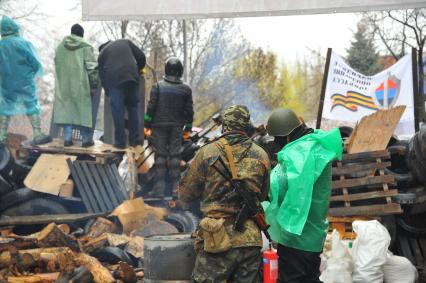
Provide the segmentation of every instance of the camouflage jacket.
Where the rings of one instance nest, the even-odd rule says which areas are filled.
[[[230,237],[231,237],[232,247],[261,246],[262,242],[260,231],[254,222],[251,220],[246,221],[245,225],[246,229],[242,233],[232,230],[233,220],[238,212],[241,208],[241,200],[235,199],[228,200],[224,197],[232,188],[230,183],[213,168],[213,164],[223,171],[223,166],[217,161],[220,156],[225,161],[225,165],[229,168],[229,164],[227,160],[223,145],[218,139],[206,145],[199,150],[188,170],[182,180],[179,187],[179,200],[186,202],[200,200],[202,215],[217,218],[229,218],[230,221],[227,221],[225,227]],[[246,188],[252,190],[257,194],[259,201],[263,201],[267,197],[269,190],[269,182],[270,162],[267,153],[260,147],[246,137],[238,134],[225,135],[225,137],[231,146],[234,157],[237,170],[239,177],[245,181]]]

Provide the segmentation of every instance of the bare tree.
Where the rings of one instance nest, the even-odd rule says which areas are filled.
[[[424,66],[423,55],[426,39],[426,9],[413,9],[411,10],[390,11],[376,12],[371,12],[363,14],[363,20],[376,40],[383,46],[384,50],[392,55],[397,60],[406,54],[408,48],[415,48],[417,52],[417,64],[419,77],[418,82],[418,88],[419,94],[415,102],[416,111],[418,114],[418,119],[425,121],[426,118],[424,102]]]

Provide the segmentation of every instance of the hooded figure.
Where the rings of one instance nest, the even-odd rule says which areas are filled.
[[[98,80],[97,61],[92,46],[83,39],[83,28],[79,25],[74,25],[71,30],[72,34],[65,37],[56,49],[55,58],[56,81],[54,111],[53,118],[54,123],[64,125],[64,143],[66,147],[72,145],[72,127],[77,126],[80,128],[83,140],[83,146],[85,147],[93,145],[92,134],[93,123],[92,118],[92,109],[91,94],[96,92]]]
[[[33,128],[33,144],[41,144],[51,141],[50,137],[41,132],[40,111],[40,107],[36,91],[35,75],[42,75],[42,67],[35,50],[34,46],[28,41],[21,37],[19,33],[20,29],[18,25],[13,20],[6,16],[3,16],[0,25],[0,30],[2,38],[0,41],[0,134],[0,142],[4,144],[7,140],[7,132],[10,119],[10,116],[21,115],[27,115]]]

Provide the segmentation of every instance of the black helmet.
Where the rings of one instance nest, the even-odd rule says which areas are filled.
[[[183,74],[183,71],[184,67],[181,61],[176,57],[171,57],[166,61],[165,68],[165,80],[173,82],[181,82],[181,78]]]

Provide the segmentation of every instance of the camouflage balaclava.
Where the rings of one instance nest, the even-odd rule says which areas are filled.
[[[223,115],[222,130],[223,133],[233,131],[242,131],[246,132],[250,122],[250,115],[249,111],[247,107],[243,105],[233,105],[224,111]]]

